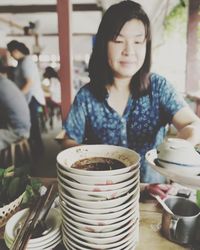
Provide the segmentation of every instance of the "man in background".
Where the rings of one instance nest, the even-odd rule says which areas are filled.
[[[30,114],[28,104],[23,94],[20,90],[15,83],[8,79],[6,74],[7,72],[7,67],[6,67],[0,63],[0,150],[7,148],[11,144],[23,138],[29,138],[30,134],[30,128],[31,124],[30,121]]]

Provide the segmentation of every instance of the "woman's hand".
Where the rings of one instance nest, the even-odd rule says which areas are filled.
[[[148,194],[153,196],[155,195],[159,195],[161,199],[164,199],[167,195],[167,194],[171,188],[172,186],[169,184],[160,184],[154,183],[156,184],[148,184],[145,188],[145,189],[148,193]]]

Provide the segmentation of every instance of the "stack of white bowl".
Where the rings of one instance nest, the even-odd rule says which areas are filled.
[[[61,222],[61,218],[59,209],[53,208],[51,208],[47,216],[46,221],[47,230],[45,231],[43,235],[39,236],[40,237],[30,239],[27,244],[27,250],[41,250],[54,249],[61,241],[61,235],[60,230]],[[23,209],[12,216],[8,221],[5,227],[4,238],[6,244],[9,249],[12,245],[15,239],[19,228],[26,216],[28,212],[28,209]]]
[[[139,226],[139,166],[140,158],[138,154],[132,150],[121,147],[108,145],[84,145],[67,149],[61,152],[57,157],[58,188],[59,188],[60,205],[62,217],[62,230],[63,242],[67,250],[80,250],[98,249],[133,250],[138,240]],[[96,171],[80,169],[71,167],[75,162],[84,159],[92,158],[95,157],[104,157],[119,160],[126,166],[119,169]]]

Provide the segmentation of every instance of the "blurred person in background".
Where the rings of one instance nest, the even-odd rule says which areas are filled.
[[[18,63],[14,73],[14,81],[20,89],[24,95],[29,105],[31,118],[30,145],[34,156],[37,157],[41,156],[44,150],[43,142],[42,141],[39,122],[38,115],[39,110],[45,105],[45,99],[43,90],[41,84],[40,76],[39,71],[37,66],[32,59],[29,50],[25,44],[17,41],[13,40],[7,44],[7,48],[11,55]]]
[[[53,118],[56,112],[57,117],[60,117],[61,111],[61,86],[59,78],[57,71],[55,71],[55,69],[49,66],[45,68],[45,73],[44,71],[43,77],[49,80],[49,85],[48,90],[49,96],[47,99],[47,106],[49,110],[50,123],[50,127],[53,128]]]
[[[57,71],[55,71],[55,69],[49,66],[45,68],[45,73],[44,71],[43,77],[49,79],[49,90],[51,101],[55,103],[56,104],[60,105],[61,103],[61,86],[59,78]]]
[[[29,138],[31,125],[30,120],[30,114],[28,105],[26,100],[23,94],[19,89],[14,82],[7,78],[7,67],[1,64],[0,65],[0,150],[7,148],[11,144],[23,138]]]
[[[154,183],[166,183],[166,178],[152,169],[145,161],[145,154],[150,150],[157,147],[164,139],[166,135],[166,125],[173,124],[176,128],[178,132],[178,137],[189,141],[194,145],[200,142],[200,120],[193,112],[168,80],[158,74],[150,72],[151,62],[151,39],[150,20],[140,4],[133,1],[122,1],[122,2],[112,5],[104,14],[98,30],[89,63],[89,72],[90,82],[81,88],[75,97],[67,118],[64,124],[66,133],[63,145],[66,148],[82,144],[106,144],[122,146],[135,150],[141,157],[140,181],[144,183],[153,183],[147,186],[149,191],[163,197],[170,187],[163,185],[159,186]]]

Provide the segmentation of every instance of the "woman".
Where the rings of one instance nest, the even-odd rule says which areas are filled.
[[[61,112],[61,89],[59,77],[57,72],[51,67],[49,66],[45,68],[45,71],[43,75],[44,78],[48,78],[49,80],[49,86],[48,91],[49,89],[50,98],[47,99],[47,105],[49,109],[50,121],[50,125],[52,129],[53,127],[53,117],[56,110],[57,116],[61,117],[60,116]]]
[[[29,105],[31,117],[31,123],[30,140],[32,148],[36,156],[41,154],[43,151],[43,143],[41,137],[39,123],[38,118],[38,114],[40,107],[45,105],[44,93],[41,86],[40,75],[38,69],[36,65],[31,58],[29,50],[24,43],[19,42],[15,40],[13,40],[7,44],[8,50],[13,58],[18,61],[18,63],[14,73],[14,81],[24,94]]]
[[[61,92],[60,81],[58,75],[58,73],[51,67],[49,66],[45,68],[45,71],[43,75],[44,78],[48,78],[49,80],[49,89],[51,101],[56,105],[60,105],[61,103]]]
[[[137,151],[141,156],[141,181],[149,183],[165,182],[165,178],[152,170],[145,162],[145,153],[151,149],[157,147],[163,140],[166,133],[165,129],[167,124],[172,124],[177,128],[179,137],[188,140],[194,144],[200,141],[200,120],[189,108],[182,98],[178,95],[170,83],[163,77],[154,73],[150,73],[151,59],[151,35],[149,19],[140,4],[130,1],[123,1],[119,3],[111,6],[105,13],[99,27],[89,65],[89,70],[90,82],[80,89],[76,96],[64,125],[66,130],[65,147],[69,147],[84,143],[93,144],[110,144],[123,146]]]

